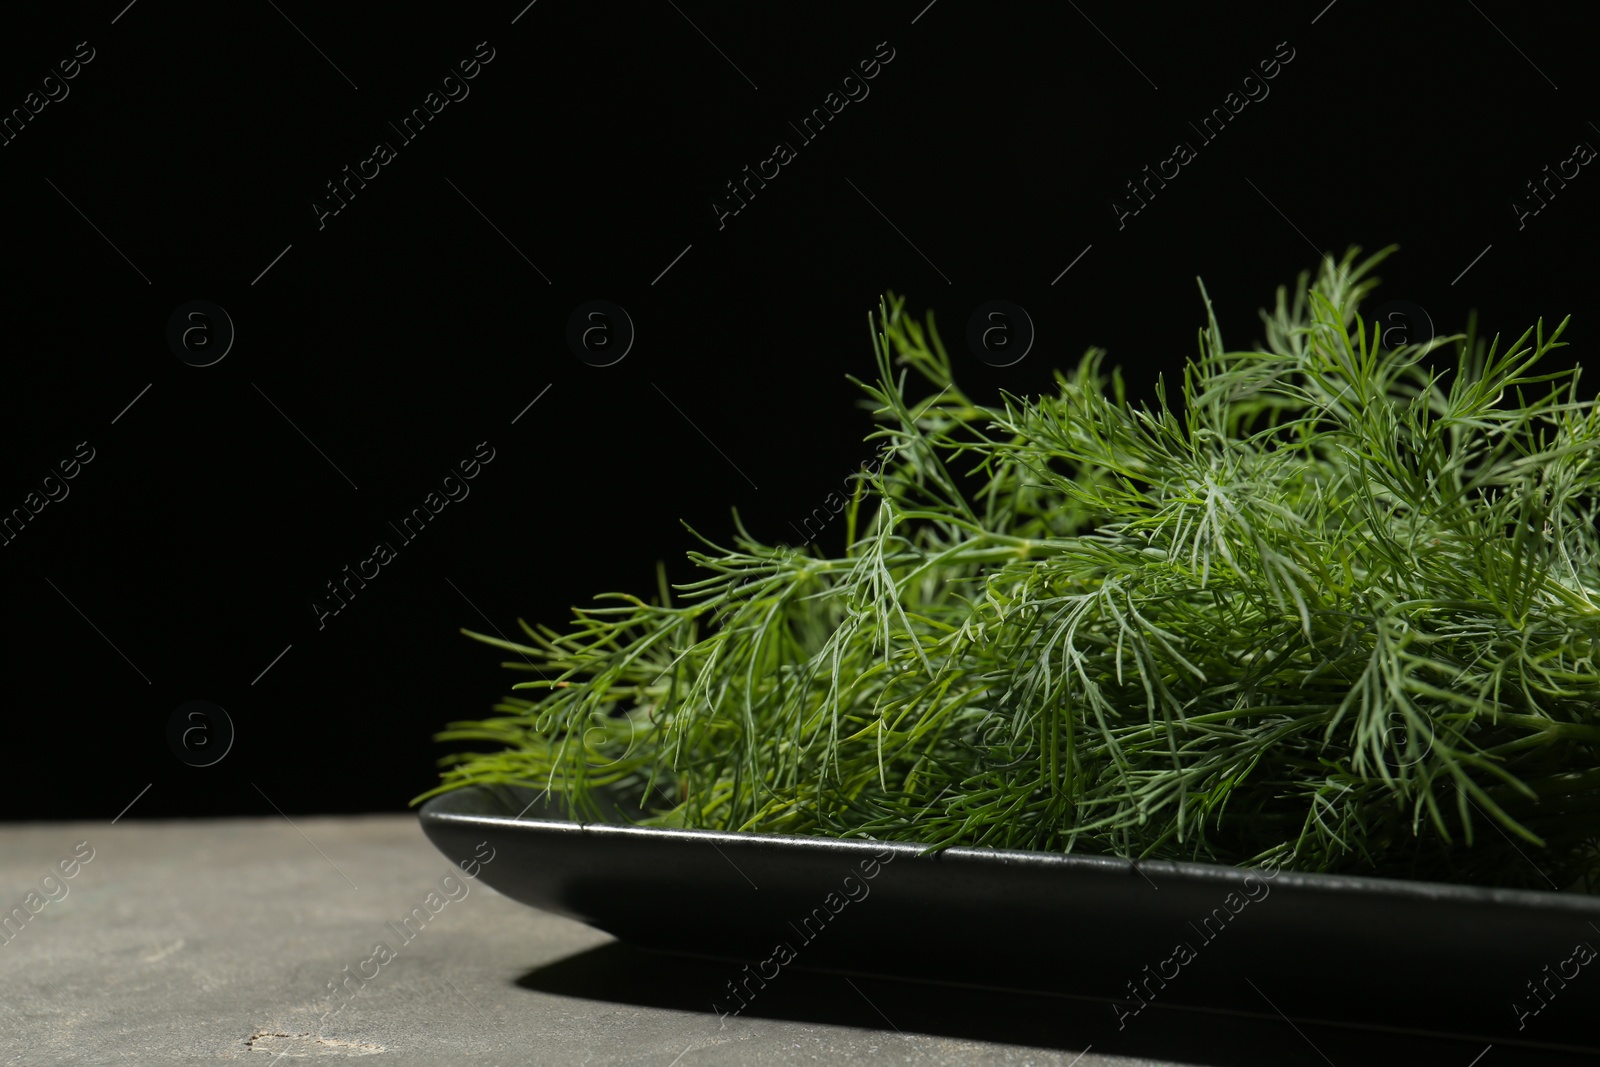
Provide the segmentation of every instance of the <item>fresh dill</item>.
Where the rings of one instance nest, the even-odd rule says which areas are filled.
[[[497,747],[447,756],[438,792],[489,782],[547,789],[580,821],[631,818],[650,825],[826,835],[1240,864],[1274,859],[1293,869],[1534,887],[1595,885],[1600,824],[1600,531],[1600,406],[1578,395],[1578,372],[1541,369],[1568,321],[1546,336],[1542,322],[1504,349],[1468,333],[1388,350],[1357,312],[1389,247],[1358,263],[1358,248],[1278,293],[1260,349],[1227,351],[1202,283],[1207,318],[1176,402],[1134,403],[1098,348],[1056,379],[1055,394],[978,404],[961,391],[930,315],[925,330],[890,293],[871,322],[878,377],[864,388],[881,423],[868,439],[889,445],[880,469],[857,477],[842,555],[762,544],[734,514],[732,544],[689,553],[704,577],[645,598],[610,593],[563,631],[522,623],[525,643],[465,633],[522,657],[504,666],[536,673],[486,721],[452,723],[438,738]],[[928,388],[911,400],[910,371]]]

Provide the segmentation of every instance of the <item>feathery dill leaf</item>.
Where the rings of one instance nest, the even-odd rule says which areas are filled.
[[[482,722],[453,722],[438,738],[500,747],[445,757],[441,784],[416,800],[466,785],[500,783],[550,790],[581,821],[628,818],[654,825],[842,836],[1245,864],[1275,858],[1290,868],[1533,887],[1595,883],[1600,832],[1600,531],[1600,406],[1578,397],[1578,371],[1535,373],[1568,322],[1546,336],[1542,322],[1505,348],[1469,333],[1388,351],[1356,312],[1390,247],[1356,263],[1356,248],[1262,312],[1264,347],[1227,351],[1202,283],[1207,319],[1175,400],[1136,405],[1098,348],[1055,378],[1055,394],[980,405],[960,391],[931,316],[924,329],[890,293],[871,326],[878,379],[860,384],[882,423],[868,438],[888,445],[881,469],[858,475],[842,556],[760,543],[735,515],[732,543],[689,553],[704,577],[646,599],[613,593],[578,611],[567,631],[521,624],[526,642],[467,635],[524,657],[505,667],[538,672]],[[910,399],[913,371],[928,395]],[[1453,366],[1433,356],[1454,343]]]

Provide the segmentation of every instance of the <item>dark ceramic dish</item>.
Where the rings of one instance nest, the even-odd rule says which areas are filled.
[[[1269,879],[1224,866],[956,847],[925,857],[916,845],[784,835],[651,829],[568,822],[521,790],[469,788],[433,798],[420,809],[423,831],[452,862],[471,861],[485,840],[495,851],[478,878],[516,901],[585,922],[643,949],[735,961],[769,977],[783,967],[1041,993],[1104,1004],[1108,1022],[1150,1005],[1468,1039],[1496,1046],[1496,1064],[1517,1061],[1516,1047],[1600,1056],[1593,1009],[1600,1000],[1600,964],[1578,946],[1600,946],[1600,897],[1284,872]]]

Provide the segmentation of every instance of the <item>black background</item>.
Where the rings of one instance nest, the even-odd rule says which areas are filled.
[[[1511,202],[1583,140],[1598,146],[1591,43],[1570,9],[1503,3],[1197,5],[1073,4],[586,4],[560,0],[344,12],[292,0],[226,6],[113,0],[8,16],[0,45],[0,108],[9,113],[85,40],[95,57],[0,153],[6,312],[0,512],[10,513],[84,440],[95,459],[0,552],[5,614],[2,818],[111,818],[137,797],[133,817],[400,810],[435,779],[433,733],[449,720],[481,717],[518,676],[458,628],[515,634],[517,617],[557,624],[599,591],[651,592],[657,559],[687,579],[685,522],[724,539],[735,507],[756,535],[777,543],[871,454],[853,375],[873,375],[867,315],[888,288],[937,318],[969,393],[1037,392],[1090,345],[1103,345],[1145,393],[1195,353],[1203,276],[1230,348],[1259,339],[1257,310],[1326,252],[1399,243],[1374,300],[1410,299],[1452,333],[1478,308],[1483,329],[1509,335],[1574,314],[1567,353],[1581,362],[1592,335],[1590,247],[1600,183],[1586,168],[1519,229]],[[971,309],[998,296],[1028,309],[1039,335],[1027,359],[997,370],[963,348]],[[193,698],[225,707],[238,732],[227,758],[205,769],[184,765],[167,745],[167,717]],[[625,306],[638,338],[621,363],[588,366],[565,343],[568,314],[593,297]],[[167,348],[167,317],[191,298],[223,305],[238,331],[225,360],[197,369]],[[388,529],[485,440],[496,457],[414,542],[401,545]],[[790,129],[882,42],[895,57],[810,145]],[[411,144],[389,130],[482,42],[494,58]],[[1283,43],[1293,59],[1211,144],[1189,129]],[[399,556],[320,629],[311,600],[385,539]],[[783,140],[798,156],[720,230],[712,199]],[[1110,203],[1184,139],[1198,156],[1121,229]],[[311,204],[385,139],[397,157],[320,228]]]

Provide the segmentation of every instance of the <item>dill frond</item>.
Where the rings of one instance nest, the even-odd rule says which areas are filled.
[[[871,324],[878,376],[862,387],[882,423],[868,439],[890,445],[880,469],[861,476],[843,556],[760,543],[734,514],[732,544],[689,553],[704,577],[645,599],[614,593],[579,611],[567,631],[522,625],[525,643],[467,634],[523,656],[546,676],[518,684],[489,721],[452,723],[438,738],[499,747],[445,758],[441,784],[418,799],[475,783],[548,788],[575,819],[630,818],[653,825],[810,834],[1244,864],[1274,859],[1293,869],[1535,887],[1595,885],[1600,834],[1600,531],[1600,407],[1578,395],[1578,371],[1537,373],[1568,321],[1546,336],[1542,322],[1505,348],[1468,333],[1387,351],[1357,311],[1390,247],[1357,263],[1358,248],[1278,293],[1260,350],[1227,351],[1202,283],[1207,319],[1175,400],[1137,405],[1095,348],[1046,395],[980,405],[961,392],[931,316],[924,328],[889,293]],[[929,392],[911,400],[912,372]],[[1454,344],[1453,366],[1434,357]]]

